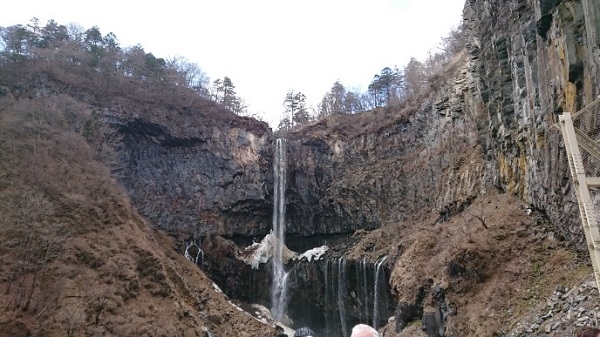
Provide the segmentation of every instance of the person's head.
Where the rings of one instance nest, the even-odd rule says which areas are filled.
[[[379,337],[379,335],[377,331],[372,327],[368,325],[363,324],[359,324],[355,326],[354,326],[352,330],[351,337]]]
[[[580,329],[579,329],[577,333],[576,337],[600,337],[600,329],[593,327],[584,327]]]
[[[316,335],[310,328],[306,327],[302,327],[295,331],[293,337],[316,337]]]

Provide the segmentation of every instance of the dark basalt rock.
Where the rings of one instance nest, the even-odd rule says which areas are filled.
[[[238,234],[251,235],[268,232],[271,226],[270,219],[272,204],[271,190],[272,182],[271,134],[252,134],[252,127],[224,130],[208,127],[196,135],[177,136],[164,126],[137,119],[112,124],[117,126],[122,141],[119,148],[120,162],[114,172],[130,192],[132,200],[142,214],[149,218],[156,226],[172,233],[201,236],[212,234]]]

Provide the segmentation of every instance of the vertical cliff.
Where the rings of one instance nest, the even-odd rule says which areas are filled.
[[[141,107],[134,105],[129,113],[120,108],[121,104],[113,102],[105,117],[116,130],[119,142],[117,163],[114,172],[130,192],[131,198],[142,214],[148,217],[157,227],[174,234],[202,236],[213,234],[228,235],[252,235],[269,232],[272,205],[272,135],[266,124],[252,119],[235,116],[230,112],[215,106],[200,111],[168,110],[161,106],[149,106],[151,114],[141,118],[136,117]],[[158,118],[153,116],[167,116]]]
[[[576,211],[576,205],[568,173],[568,164],[559,130],[552,126],[558,121],[557,115],[564,111],[576,112],[594,100],[600,92],[599,86],[598,29],[600,22],[598,15],[600,5],[594,1],[483,1],[471,0],[466,3],[464,13],[465,23],[469,39],[468,48],[474,85],[469,89],[468,94],[479,109],[471,112],[482,117],[479,122],[480,137],[486,160],[492,164],[488,173],[502,189],[518,195],[534,206],[545,211],[558,226],[562,226],[567,232],[578,231],[580,226]]]
[[[428,88],[400,105],[355,115],[331,116],[287,135],[287,234],[331,242],[329,234],[356,235],[356,242],[335,246],[324,260],[349,256],[351,266],[365,258],[375,261],[389,255],[390,283],[396,305],[396,333],[419,319],[432,337],[440,330],[452,335],[488,335],[507,332],[524,301],[540,300],[539,278],[558,282],[551,274],[575,258],[565,247],[582,239],[580,225],[561,134],[554,126],[561,111],[578,111],[599,96],[599,59],[600,5],[597,1],[525,0],[467,0],[464,11],[466,48],[434,76],[427,79]],[[119,131],[119,163],[116,174],[129,191],[135,205],[157,226],[175,233],[205,237],[216,235],[253,237],[264,235],[271,227],[272,186],[272,132],[259,122],[233,117],[221,120],[200,119],[187,110],[167,111],[175,117],[169,122],[138,117],[112,106],[106,116]],[[236,260],[236,245],[225,239],[212,237],[201,245],[207,255],[206,267],[229,294],[247,300],[248,281],[264,279]],[[308,272],[295,276],[321,284],[323,276]],[[301,305],[289,311],[304,311]],[[571,273],[564,280],[578,277]],[[479,303],[468,302],[475,297]]]
[[[557,287],[564,290],[589,269],[570,245],[583,240],[562,137],[555,125],[558,113],[582,109],[600,94],[600,2],[589,0],[467,0],[464,11],[466,48],[426,81],[426,89],[397,105],[359,114],[327,117],[287,135],[287,230],[290,247],[299,250],[327,243],[331,247],[318,262],[296,261],[287,266],[292,275],[289,312],[297,322],[327,331],[343,331],[363,319],[385,325],[386,336],[406,336],[418,322],[429,336],[473,336],[510,335],[519,317]],[[273,134],[265,123],[237,116],[192,92],[159,86],[160,82],[148,82],[144,91],[127,77],[103,78],[95,83],[96,69],[71,74],[60,64],[53,70],[35,62],[1,64],[0,113],[5,131],[0,140],[3,212],[7,239],[2,238],[7,272],[0,282],[7,303],[0,325],[15,331],[40,321],[58,334],[71,328],[128,333],[120,320],[140,316],[131,332],[160,317],[174,324],[163,328],[210,335],[210,331],[246,331],[248,336],[264,333],[263,325],[241,314],[211,288],[214,280],[232,299],[269,305],[267,262],[254,271],[238,257],[249,253],[240,246],[267,233],[271,229],[273,186]],[[180,238],[194,237],[196,261],[212,280],[174,254],[175,244],[149,229],[138,211],[150,224]],[[125,187],[134,209],[101,162],[109,165],[118,182]],[[541,334],[571,327],[552,324],[549,328],[530,328]],[[56,321],[52,305],[66,307]],[[47,254],[53,257],[40,263],[30,260]],[[137,304],[155,302],[148,311]],[[106,322],[107,330],[97,330],[100,321]],[[97,294],[89,285],[102,285]],[[86,315],[72,318],[71,310]]]
[[[370,113],[365,116],[348,116],[341,120],[322,121],[291,136],[290,211],[299,222],[298,232],[304,233],[349,231],[359,228],[374,228],[424,210],[439,212],[441,218],[455,213],[490,186],[514,194],[545,213],[566,234],[580,232],[576,201],[573,193],[561,134],[554,125],[562,111],[575,112],[594,100],[599,94],[598,3],[593,1],[496,1],[468,0],[463,13],[468,48],[440,73],[428,80],[429,89],[402,107]]]

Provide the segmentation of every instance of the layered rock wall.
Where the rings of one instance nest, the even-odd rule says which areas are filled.
[[[113,125],[117,126],[121,140],[119,152],[119,167],[115,172],[130,192],[133,201],[142,213],[150,219],[155,225],[172,233],[199,236],[212,234],[229,235],[249,235],[263,234],[269,231],[272,205],[272,172],[271,133],[255,121],[249,121],[249,125],[224,128],[219,125],[207,125],[193,133],[179,134],[166,126],[139,119],[113,121]]]
[[[555,125],[559,112],[580,110],[599,94],[599,5],[596,1],[524,0],[468,0],[465,5],[464,18],[467,48],[436,76],[428,79],[429,89],[399,108],[380,110],[358,116],[344,116],[345,122],[321,121],[289,136],[288,143],[287,233],[298,235],[350,233],[359,228],[371,229],[403,220],[408,215],[420,212],[439,212],[441,221],[455,213],[491,186],[515,194],[546,213],[565,233],[578,232],[577,205],[572,191],[562,138]],[[123,138],[121,176],[140,209],[162,228],[201,235],[216,234],[249,236],[266,234],[271,226],[272,184],[272,137],[270,131],[254,132],[243,127],[206,126],[197,134],[182,136],[158,125],[131,119],[119,127]]]
[[[599,22],[597,16],[599,3],[592,1],[536,1],[506,1],[468,0],[464,12],[466,30],[468,34],[468,49],[471,60],[478,60],[469,68],[476,85],[467,93],[479,102],[480,110],[471,113],[485,115],[480,122],[480,133],[486,159],[490,163],[488,172],[495,184],[505,190],[518,195],[536,207],[545,211],[553,221],[567,232],[578,232],[580,225],[577,215],[577,207],[569,178],[568,165],[561,134],[553,125],[558,121],[557,114],[567,111],[575,112],[594,100],[600,92],[598,85],[598,46],[596,33]]]

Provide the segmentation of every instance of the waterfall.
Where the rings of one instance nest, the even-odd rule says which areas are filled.
[[[272,315],[276,320],[281,321],[286,317],[287,295],[287,279],[288,275],[284,269],[283,258],[283,251],[285,244],[285,205],[286,171],[285,143],[283,139],[277,139],[276,144],[274,158],[274,197],[273,220],[273,235],[275,236],[273,245],[272,270],[271,303],[272,307],[271,311]]]
[[[329,266],[331,263],[331,261],[326,259],[323,272],[323,274],[325,277],[325,293],[323,294],[325,297],[325,310],[323,310],[325,315],[325,331],[327,332],[331,331],[331,326],[329,316],[331,305],[329,300],[330,296],[333,292],[329,279],[329,270],[330,270]]]
[[[189,241],[191,242],[185,242],[186,244],[186,248],[184,252],[184,257],[198,265],[198,260],[200,257],[200,262],[199,266],[202,267],[204,258],[204,253],[198,244],[193,240]],[[189,251],[191,247],[194,247],[198,250],[195,255],[196,256],[192,256]]]
[[[346,275],[346,260],[341,256],[338,262],[338,299],[337,297],[342,333],[342,337],[347,337],[346,314],[346,310],[345,306],[346,302],[347,284]]]
[[[331,313],[332,303],[335,299],[335,296],[332,283],[333,277],[333,268],[329,266],[332,265],[331,260],[325,260],[324,269],[324,273],[325,285],[324,290],[325,308],[324,312],[325,326],[326,331],[329,335],[333,330]],[[328,276],[331,272],[331,278]]]
[[[374,285],[374,291],[373,295],[374,299],[373,312],[373,326],[376,330],[379,318],[379,293],[378,289],[380,277],[379,277],[382,264],[383,264],[387,257],[388,256],[384,256],[378,263],[377,261],[375,266]]]
[[[367,322],[369,321],[369,303],[368,284],[367,277],[368,275],[366,259],[364,257],[360,263],[360,268],[356,268],[361,271],[362,276],[357,283],[361,284],[363,300],[364,317],[364,321]]]

